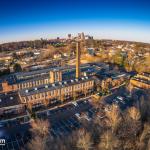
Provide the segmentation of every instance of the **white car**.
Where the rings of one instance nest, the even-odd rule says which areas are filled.
[[[75,106],[77,106],[79,105],[75,102],[73,102],[71,103]]]
[[[79,113],[76,113],[75,115],[77,118],[81,118]]]
[[[50,115],[50,111],[49,111],[46,112],[48,117]]]
[[[119,96],[116,97],[120,100],[123,101],[123,97]]]
[[[102,119],[106,116],[102,116],[98,115],[99,118]]]

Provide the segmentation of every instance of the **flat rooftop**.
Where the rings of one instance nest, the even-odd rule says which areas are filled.
[[[63,79],[69,78],[70,80],[70,77],[74,76],[75,78],[75,66],[68,66],[64,67],[60,67],[52,68],[52,67],[50,68],[39,70],[28,72],[23,72],[15,73],[11,75],[7,76],[6,80],[7,80],[10,85],[17,83],[28,82],[41,79],[48,78],[49,78],[49,71],[52,70],[61,70],[63,74]],[[95,73],[99,71],[101,67],[104,67],[104,64],[99,63],[95,64],[95,63],[93,64],[85,64],[81,65],[81,72],[93,73],[95,72]]]
[[[150,85],[150,81],[142,78],[134,77],[132,79],[137,81],[140,82]]]
[[[22,96],[28,96],[40,93],[47,92],[53,90],[58,89],[72,85],[73,85],[86,82],[91,80],[95,80],[92,78],[90,78],[86,76],[87,77],[82,77],[78,79],[74,79],[73,81],[73,79],[65,81],[53,83],[54,84],[47,84],[39,86],[32,88],[24,89],[19,91],[19,94]]]
[[[141,74],[143,75],[150,78],[150,73],[148,73],[145,72]]]
[[[21,102],[19,96],[17,92],[9,92],[11,93],[1,94],[0,95],[0,108],[13,106],[21,104]]]

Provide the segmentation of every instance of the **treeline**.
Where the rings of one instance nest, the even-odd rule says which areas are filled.
[[[14,42],[2,44],[0,46],[0,52],[5,51],[10,51],[17,50],[25,48],[44,48],[48,45],[47,44],[55,45],[53,46],[59,47],[63,45],[63,43],[59,41],[55,40],[51,40],[41,39],[40,40],[28,41]]]
[[[104,40],[94,40],[93,43],[94,47],[98,48],[101,47],[102,49],[102,46],[104,50],[107,49],[112,46],[119,45],[123,45],[124,46],[130,44],[128,45],[132,44],[135,44],[137,48],[141,47],[146,48],[146,47],[150,47],[150,44],[148,43],[137,42],[127,41],[112,40],[106,40],[108,39]]]
[[[109,53],[106,53],[104,50],[96,57],[99,58],[99,61],[108,63],[112,64],[117,65],[122,68],[126,70],[128,72],[135,71],[139,73],[146,72],[150,73],[150,56],[145,57],[144,54],[140,57],[135,54],[137,53],[128,53],[125,55],[123,55],[121,51],[118,50],[114,55],[109,55]],[[95,59],[95,57],[91,57],[91,61]]]

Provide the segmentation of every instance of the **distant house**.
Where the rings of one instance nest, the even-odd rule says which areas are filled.
[[[69,57],[69,54],[68,53],[64,53],[62,54],[66,57]]]
[[[57,59],[62,58],[62,54],[58,52],[54,54],[53,57],[55,59]]]
[[[13,59],[12,56],[1,56],[0,59],[0,61],[7,61],[7,62],[12,60]]]
[[[115,55],[116,51],[117,50],[111,49],[109,51],[109,56],[111,56]]]
[[[146,54],[145,52],[145,57],[149,57],[150,55],[150,53],[148,51]]]
[[[34,55],[40,55],[40,52],[34,52]]]
[[[140,88],[146,89],[150,89],[150,74],[148,73],[141,73],[143,74],[138,74],[132,78],[131,77],[130,83],[134,86]]]
[[[118,45],[117,47],[118,49],[122,49],[123,47],[123,45]]]

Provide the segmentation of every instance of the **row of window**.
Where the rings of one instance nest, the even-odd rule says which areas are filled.
[[[39,80],[25,83],[18,84],[18,89],[22,89],[36,86],[44,84],[48,84],[49,82],[49,80],[47,79],[43,79],[45,80]]]
[[[93,87],[94,82],[93,81],[90,81],[80,84],[72,86],[67,87],[60,89],[55,90],[41,93],[35,94],[30,96],[24,97],[24,101],[25,103],[27,98],[28,100],[29,101],[37,99],[42,99],[48,97],[46,98],[56,96],[60,96],[61,93],[69,94],[69,93],[74,91],[85,90]]]

